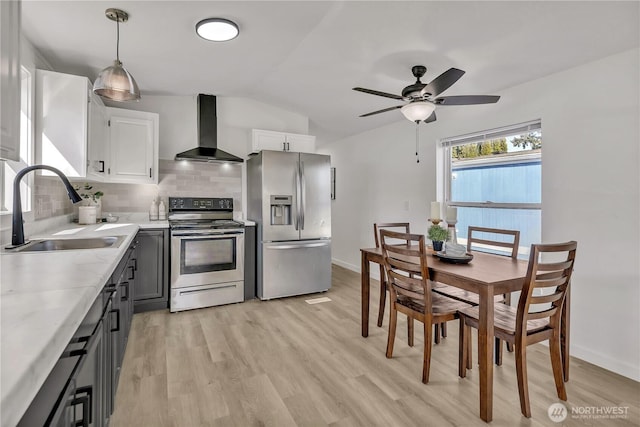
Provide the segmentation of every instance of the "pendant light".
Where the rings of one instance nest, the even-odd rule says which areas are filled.
[[[108,67],[101,71],[94,83],[93,88],[94,93],[104,98],[114,101],[138,101],[140,98],[140,92],[137,83],[133,77],[123,66],[119,59],[119,22],[128,22],[128,14],[120,9],[110,8],[105,11],[106,18],[116,22],[117,30],[116,59],[112,66]]]

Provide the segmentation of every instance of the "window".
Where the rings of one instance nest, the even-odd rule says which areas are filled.
[[[458,208],[458,221],[455,227],[459,243],[466,244],[468,225],[494,228],[520,230],[519,257],[527,257],[531,244],[541,242],[541,169],[542,135],[540,120],[513,126],[445,139],[441,141],[445,158],[444,171],[444,192],[446,205]],[[494,235],[485,237],[494,240],[500,236]]]
[[[16,162],[10,161],[0,161],[0,178],[2,190],[2,196],[0,202],[0,213],[12,212],[13,188],[13,182],[17,173],[24,168],[31,165],[33,156],[32,113],[32,75],[25,67],[21,67],[21,106],[20,129],[20,161]],[[21,184],[21,197],[23,212],[31,211],[31,184],[33,181],[33,177],[25,177]]]

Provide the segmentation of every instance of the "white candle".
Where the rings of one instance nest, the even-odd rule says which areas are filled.
[[[431,220],[438,219],[440,219],[440,203],[438,202],[431,202]]]
[[[446,221],[449,222],[456,222],[457,220],[457,208],[455,207],[447,207],[446,210]]]

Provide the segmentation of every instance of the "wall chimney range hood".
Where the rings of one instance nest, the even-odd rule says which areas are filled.
[[[217,148],[217,126],[216,97],[212,95],[199,94],[197,107],[198,113],[198,147],[176,154],[175,160],[185,160],[209,162],[235,162],[239,163],[244,161],[243,159]]]

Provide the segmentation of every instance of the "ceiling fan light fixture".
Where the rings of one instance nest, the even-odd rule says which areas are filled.
[[[110,8],[105,11],[106,18],[116,22],[117,28],[117,34],[116,57],[112,66],[107,67],[100,72],[94,83],[93,88],[94,93],[104,98],[111,100],[120,102],[127,101],[138,101],[140,98],[140,92],[137,83],[131,74],[123,67],[122,63],[119,59],[119,22],[128,22],[128,14],[120,9]]]
[[[211,41],[222,42],[231,40],[237,37],[239,33],[239,27],[232,21],[221,18],[209,18],[201,21],[196,24],[196,33],[202,38]]]
[[[432,114],[435,109],[435,105],[433,103],[424,101],[415,101],[408,104],[404,105],[401,109],[402,114],[409,120],[413,122],[418,122],[422,121],[426,119]]]

